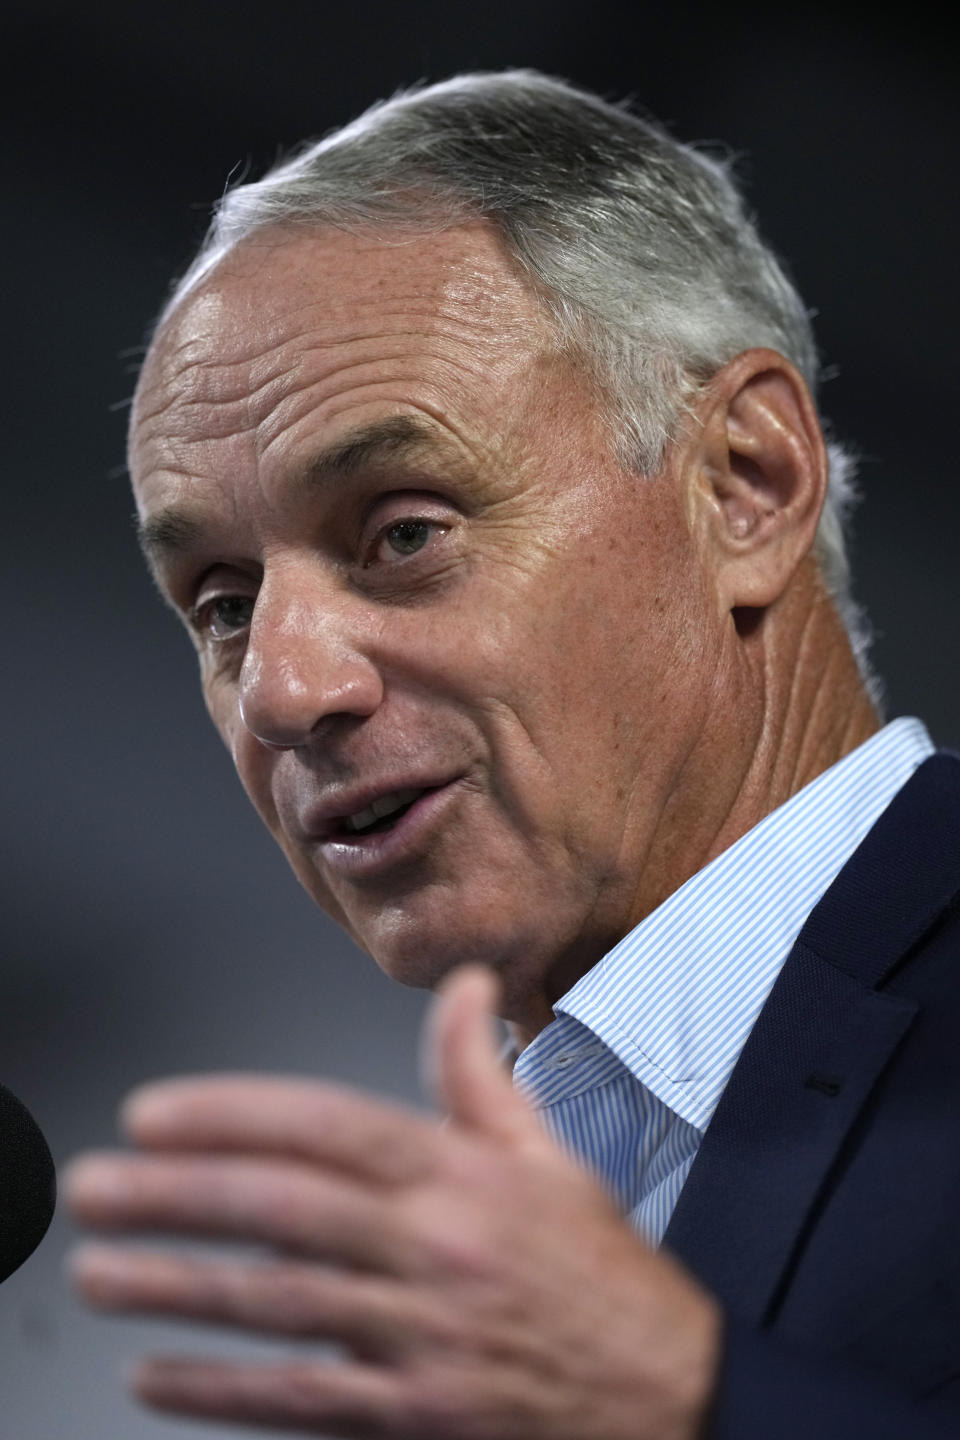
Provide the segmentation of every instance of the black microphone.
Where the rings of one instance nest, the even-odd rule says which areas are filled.
[[[56,1185],[54,1164],[43,1133],[23,1103],[0,1083],[0,1283],[14,1272],[31,1254],[44,1236],[54,1213],[56,1194]]]

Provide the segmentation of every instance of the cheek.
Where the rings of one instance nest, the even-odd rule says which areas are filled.
[[[655,756],[662,756],[667,774],[666,753],[683,746],[685,730],[698,724],[712,666],[712,618],[701,602],[696,577],[678,563],[669,584],[662,583],[663,570],[631,574],[623,560],[619,578],[585,572],[585,582],[567,590],[559,616],[544,615],[532,631],[530,662],[539,687],[536,723],[545,746],[570,773],[590,774],[591,793],[613,792],[612,803],[627,793],[637,775],[646,772]]]

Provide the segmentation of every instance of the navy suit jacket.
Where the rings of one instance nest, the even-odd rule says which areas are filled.
[[[924,763],[889,806],[810,916],[769,996],[713,1117],[664,1238],[668,1246],[722,1302],[729,1319],[710,1440],[927,1440],[960,1435],[960,757],[941,752]]]

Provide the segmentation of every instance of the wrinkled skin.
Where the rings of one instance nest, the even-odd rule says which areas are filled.
[[[188,623],[199,650],[205,701],[255,805],[309,892],[395,979],[430,986],[454,964],[473,957],[501,970],[507,1011],[531,1026],[544,1021],[550,1001],[709,855],[748,770],[760,714],[729,681],[740,659],[709,536],[674,470],[644,481],[615,462],[593,388],[554,348],[534,300],[482,225],[395,246],[338,235],[265,238],[229,258],[166,326],[145,368],[134,411],[131,464],[142,517],[178,514],[197,527],[186,546],[154,549],[159,582]],[[422,780],[449,782],[440,817],[400,864],[362,878],[334,871],[310,824],[314,808],[368,785],[392,788]],[[303,477],[317,458],[375,424],[400,416],[424,425],[422,443],[388,443],[310,486]],[[388,528],[412,516],[430,527],[426,544],[409,556],[392,547]],[[248,623],[215,632],[208,604],[257,600]],[[718,774],[719,733],[735,736]]]
[[[194,637],[206,703],[252,800],[308,891],[397,980],[441,989],[429,1052],[448,1126],[322,1084],[246,1077],[178,1081],[134,1096],[125,1123],[139,1154],[81,1159],[67,1186],[76,1214],[91,1226],[260,1242],[274,1254],[268,1261],[179,1259],[174,1253],[100,1246],[80,1252],[76,1282],[91,1303],[342,1345],[343,1359],[306,1355],[283,1365],[148,1360],[136,1382],[143,1398],[166,1410],[320,1434],[420,1440],[691,1440],[703,1432],[718,1362],[721,1323],[716,1303],[672,1261],[641,1244],[591,1180],[548,1140],[499,1067],[485,1023],[492,1004],[524,1037],[550,1022],[552,1002],[639,919],[770,810],[873,731],[877,722],[810,554],[827,475],[822,439],[810,396],[788,361],[770,351],[745,351],[704,386],[659,475],[640,478],[617,463],[592,385],[553,345],[537,303],[488,228],[479,224],[399,243],[315,231],[246,241],[191,293],[161,330],[144,368],[134,408],[130,459],[147,549],[160,585]],[[379,844],[343,839],[342,824],[385,793],[430,791]]]

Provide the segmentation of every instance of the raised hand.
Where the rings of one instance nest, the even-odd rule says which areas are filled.
[[[496,991],[489,972],[467,967],[450,978],[436,1002],[428,1030],[427,1055],[448,1125],[347,1089],[299,1080],[241,1076],[180,1080],[144,1087],[126,1103],[123,1122],[139,1153],[84,1156],[73,1164],[65,1189],[78,1218],[101,1229],[159,1231],[261,1243],[268,1258],[211,1260],[112,1244],[85,1244],[74,1257],[74,1276],[84,1298],[97,1307],[206,1321],[254,1333],[338,1343],[343,1358],[298,1356],[282,1363],[224,1362],[201,1358],[150,1358],[141,1363],[134,1385],[142,1399],[163,1410],[323,1435],[424,1440],[682,1440],[701,1434],[718,1360],[720,1318],[716,1305],[675,1263],[638,1242],[597,1185],[551,1142],[498,1063],[488,1016]]]

